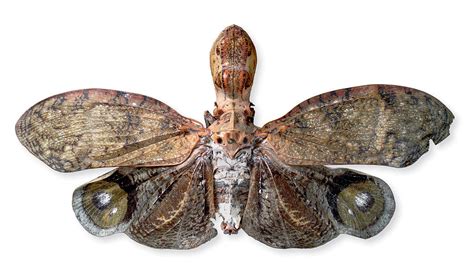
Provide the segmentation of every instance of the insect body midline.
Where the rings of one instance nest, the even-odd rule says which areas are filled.
[[[235,158],[230,158],[220,145],[212,143],[211,146],[213,150],[214,181],[215,191],[215,197],[218,209],[216,216],[219,216],[223,219],[221,226],[225,234],[236,234],[240,226],[241,216],[244,210],[248,195],[250,176],[249,162],[251,155],[251,148],[245,148],[238,153]]]

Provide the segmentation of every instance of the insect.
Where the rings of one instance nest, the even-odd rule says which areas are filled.
[[[447,137],[454,116],[440,101],[428,94],[412,88],[390,85],[369,85],[336,90],[313,97],[299,104],[285,115],[260,127],[254,125],[254,110],[250,95],[257,62],[256,50],[248,34],[240,27],[233,25],[224,29],[213,44],[210,54],[210,65],[216,93],[215,110],[205,113],[205,126],[195,120],[184,117],[162,102],[143,95],[104,89],[87,89],[68,92],[45,99],[27,110],[16,123],[16,133],[21,143],[34,155],[56,171],[69,172],[102,167],[118,167],[112,171],[76,189],[72,201],[74,212],[85,229],[97,237],[123,232],[139,243],[156,248],[190,249],[207,242],[218,234],[211,219],[220,217],[223,233],[236,234],[240,228],[260,242],[275,248],[305,248],[319,246],[343,233],[367,239],[380,232],[389,222],[395,210],[395,203],[391,190],[383,180],[351,169],[329,168],[323,165],[363,164],[402,167],[409,166],[428,150],[430,140],[437,144]]]

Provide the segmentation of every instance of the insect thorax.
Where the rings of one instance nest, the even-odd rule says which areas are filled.
[[[251,155],[251,148],[246,148],[239,151],[235,157],[231,158],[224,150],[221,145],[212,143],[213,154],[214,176],[215,195],[218,208],[218,214],[223,220],[221,226],[224,232],[230,234],[236,233],[240,226],[241,217],[245,208],[249,191],[250,173],[249,162]]]

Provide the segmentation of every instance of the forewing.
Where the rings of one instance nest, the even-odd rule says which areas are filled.
[[[249,196],[242,222],[242,227],[246,233],[258,240],[270,246],[278,248],[305,248],[318,246],[343,233],[365,238],[371,237],[379,232],[388,224],[395,208],[395,203],[389,187],[381,179],[348,169],[330,169],[323,166],[289,166],[282,163],[271,150],[260,149],[255,151],[255,157],[251,172],[251,179]]]
[[[77,217],[84,228],[94,235],[101,236],[109,235],[120,232],[124,232],[138,242],[152,247],[159,248],[187,249],[196,247],[212,238],[217,234],[210,219],[215,213],[213,194],[212,166],[209,154],[198,150],[185,162],[177,166],[167,167],[120,168],[76,189],[73,198],[73,207]]]
[[[454,117],[447,107],[431,95],[412,88],[388,85],[368,85],[329,92],[309,99],[297,106],[281,118],[268,123],[259,130],[258,135],[266,137],[267,142],[274,148],[278,155],[285,163],[295,165],[352,164],[370,164],[385,165],[395,167],[404,167],[413,163],[428,150],[430,140],[437,144],[449,135],[449,127]]]
[[[59,171],[68,172],[90,168],[120,166],[154,166],[171,165],[181,163],[189,156],[199,139],[198,133],[203,127],[198,123],[182,116],[165,104],[157,100],[142,95],[111,90],[97,89],[88,89],[68,92],[51,97],[36,104],[23,114],[16,124],[16,133],[22,144],[33,154],[52,168]]]

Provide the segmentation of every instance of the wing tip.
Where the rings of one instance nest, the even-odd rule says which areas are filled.
[[[381,178],[372,177],[377,185],[381,188],[383,194],[384,202],[384,209],[381,215],[374,224],[365,230],[359,233],[355,234],[350,234],[363,239],[368,239],[378,234],[386,228],[391,220],[394,214],[396,207],[396,203],[392,192],[390,188],[387,183],[385,183]]]
[[[336,229],[339,234],[346,234],[365,239],[371,238],[381,232],[389,223],[395,211],[396,207],[394,196],[388,184],[379,178],[356,171],[341,168],[333,170],[336,173],[343,173],[335,175],[333,182],[339,185],[335,188],[343,188],[336,195],[337,203],[332,209]],[[362,210],[350,203],[357,203],[357,195],[361,193],[366,193],[371,196],[364,199],[368,203],[368,210]],[[355,188],[355,191],[359,191],[356,196],[352,195],[351,189],[347,189],[348,195],[339,199],[339,194],[344,194],[344,190],[350,187]],[[364,201],[362,197],[359,201]],[[371,201],[366,199],[372,199]]]
[[[94,223],[88,215],[87,211],[85,208],[83,200],[84,190],[85,185],[76,189],[73,194],[72,200],[72,204],[73,210],[78,220],[83,228],[91,234],[98,237],[103,237],[118,233],[124,232],[128,226],[128,224],[124,224],[122,223],[116,226],[109,228],[102,228]],[[111,174],[112,173],[108,173],[104,176]]]
[[[68,172],[72,172],[76,170],[68,170],[63,166],[61,166],[57,163],[51,162],[44,158],[42,154],[37,150],[39,146],[31,140],[30,133],[31,124],[28,121],[29,116],[33,108],[38,104],[36,104],[23,113],[20,117],[15,124],[15,133],[19,141],[29,152],[40,160],[52,169],[56,171],[65,173]],[[46,101],[42,100],[41,102]]]
[[[444,113],[443,117],[441,121],[441,125],[437,133],[432,137],[432,140],[436,146],[438,144],[442,141],[447,138],[450,134],[450,129],[451,125],[453,122],[455,117],[453,113],[446,107],[444,105]]]
[[[437,145],[446,139],[450,134],[450,127],[454,120],[455,116],[446,106],[436,99],[440,108],[437,113],[436,117],[432,117],[431,120],[435,121],[434,125],[430,132],[422,139],[419,146],[413,149],[413,150],[408,156],[393,160],[388,165],[393,167],[402,168],[407,167],[415,163],[422,156],[429,151],[430,147],[430,141]]]

